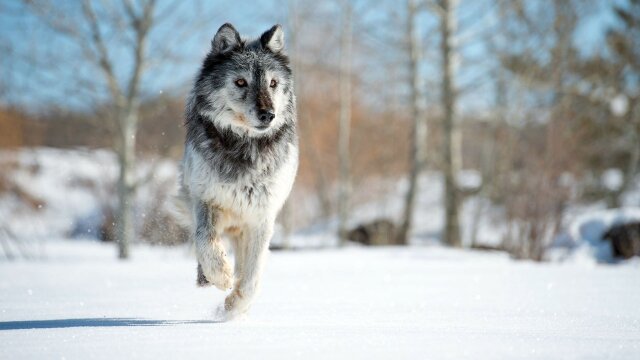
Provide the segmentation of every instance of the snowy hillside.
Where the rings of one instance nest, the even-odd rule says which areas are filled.
[[[219,324],[214,311],[225,295],[217,290],[195,288],[195,263],[185,249],[136,247],[132,262],[117,262],[114,247],[97,243],[60,241],[51,245],[47,262],[0,262],[0,359],[108,359],[129,358],[152,359],[272,359],[293,358],[316,359],[439,359],[443,358],[492,359],[636,359],[640,357],[640,269],[637,262],[615,267],[540,264],[513,261],[502,255],[445,249],[437,246],[380,249],[350,248],[339,250],[276,252],[270,255],[261,292],[247,318]]]
[[[47,251],[43,247],[50,238],[96,238],[106,208],[115,207],[115,184],[118,170],[114,154],[106,150],[64,150],[48,148],[34,148],[18,152],[6,151],[0,152],[0,166],[11,171],[9,178],[36,200],[36,206],[27,206],[12,192],[0,192],[0,237],[6,228],[29,249],[37,248],[40,253]],[[601,241],[601,236],[609,226],[622,222],[640,219],[640,207],[605,211],[605,204],[597,203],[586,205],[573,205],[567,212],[561,235],[549,253],[548,260],[580,262],[610,262],[612,258],[609,244]],[[139,179],[152,179],[143,183],[138,192],[138,227],[147,226],[169,233],[163,219],[155,219],[176,188],[177,164],[170,161],[152,161],[142,158],[139,163]],[[403,208],[403,201],[407,186],[406,180],[384,179],[372,179],[357,185],[356,199],[350,222],[351,227],[378,218],[388,218],[398,222]],[[417,198],[412,244],[419,245],[439,243],[443,220],[441,175],[435,172],[426,172],[420,179],[420,191]],[[499,246],[506,231],[503,209],[478,196],[471,196],[463,204],[461,218],[463,244],[471,245],[472,232],[476,234],[476,244]],[[324,220],[318,216],[317,200],[299,189],[293,195],[297,220],[307,225],[301,226],[288,243],[297,248],[331,247],[337,244],[335,235],[337,224],[335,219]],[[466,170],[459,178],[460,185],[466,188],[476,188],[480,181],[477,174]],[[628,202],[637,204],[640,191],[627,193]],[[273,244],[283,244],[282,234],[277,230]]]
[[[13,189],[4,192],[0,191],[0,230],[4,228],[26,243],[53,238],[95,238],[106,209],[115,207],[118,168],[115,156],[110,150],[68,150],[49,148],[34,148],[18,151],[0,151],[0,169],[4,169]],[[162,191],[163,196],[169,196],[174,189],[177,176],[177,165],[170,161],[152,161],[143,158],[139,160],[138,177],[141,184],[137,196],[137,210],[139,226],[144,223],[146,212],[155,199],[153,191]],[[37,206],[30,206],[24,200],[25,193],[37,202]],[[15,188],[22,197],[17,196]],[[154,181],[142,181],[148,178]]]
[[[614,261],[610,243],[603,240],[602,236],[611,226],[640,220],[640,207],[628,206],[616,209],[606,209],[606,204],[601,202],[590,204],[574,204],[567,209],[560,233],[551,243],[546,260],[559,262],[600,263],[609,263]],[[507,230],[504,209],[493,204],[483,197],[475,195],[467,198],[463,205],[460,217],[463,244],[468,248],[472,242],[472,232],[476,233],[475,243],[481,245],[500,246]],[[444,211],[442,207],[442,179],[439,173],[427,172],[421,176],[415,210],[413,236],[410,242],[413,245],[440,244],[441,230],[444,225]],[[395,181],[378,181],[360,185],[367,189],[367,193],[380,193],[384,194],[355,207],[351,215],[350,222],[351,227],[380,218],[389,218],[399,223],[408,184],[405,180]],[[334,235],[337,227],[337,219],[333,218],[326,221],[321,221],[301,231],[292,240],[292,244],[297,247],[308,247],[337,246],[337,239]],[[626,194],[627,204],[637,204],[640,197],[640,189],[636,189]],[[458,180],[471,188],[475,178],[474,174],[467,173]]]

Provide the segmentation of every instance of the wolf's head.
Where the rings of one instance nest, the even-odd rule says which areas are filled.
[[[295,107],[292,78],[287,56],[283,53],[284,45],[284,35],[280,25],[276,25],[261,35],[259,39],[249,41],[242,39],[234,27],[227,23],[220,28],[212,40],[212,47],[205,59],[196,83],[191,101],[192,109],[211,121],[220,129],[229,129],[239,134],[254,137],[266,136],[294,118]]]

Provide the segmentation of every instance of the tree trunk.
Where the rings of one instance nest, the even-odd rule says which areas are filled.
[[[118,192],[119,202],[117,218],[117,229],[118,255],[120,259],[127,259],[129,256],[129,247],[135,237],[135,218],[134,214],[135,194],[135,137],[137,126],[137,112],[129,109],[120,120],[120,130],[118,134],[118,158],[120,173],[118,183]]]
[[[346,240],[350,201],[351,188],[350,179],[350,159],[349,149],[350,133],[351,111],[351,48],[352,47],[351,8],[349,1],[344,1],[343,6],[343,11],[340,52],[340,99],[338,153],[339,159],[338,224],[338,234],[341,246],[345,244]]]
[[[460,134],[455,120],[456,93],[454,86],[454,65],[455,51],[453,40],[457,25],[455,17],[455,12],[457,0],[440,0],[441,13],[440,20],[442,67],[442,86],[443,128],[443,159],[445,218],[445,225],[443,237],[445,243],[450,246],[457,247],[462,246],[460,234],[459,217],[460,193],[457,188],[456,175],[460,167]]]
[[[298,12],[295,0],[288,0],[288,20],[290,31],[290,35],[291,51],[290,55],[291,59],[291,66],[294,78],[294,89],[298,81],[298,72],[299,68],[298,63],[298,40],[297,36],[298,30]],[[291,245],[290,241],[293,228],[293,205],[290,197],[288,197],[284,204],[280,214],[280,219],[282,226],[282,247],[285,249],[290,249]],[[297,93],[295,88],[293,93]]]
[[[419,62],[420,52],[419,48],[420,38],[415,25],[417,13],[417,5],[415,0],[407,0],[407,32],[409,59],[409,73],[411,85],[411,110],[413,127],[412,131],[411,168],[409,176],[409,184],[405,200],[404,212],[402,221],[397,236],[397,244],[407,244],[411,233],[413,216],[418,188],[418,179],[423,167],[425,151],[427,131],[427,126],[425,117],[420,105],[420,85]]]
[[[638,99],[634,98],[629,101],[629,109],[626,118],[627,128],[627,132],[629,139],[628,143],[630,147],[629,161],[626,165],[623,175],[623,182],[619,189],[615,191],[611,194],[610,207],[618,207],[622,206],[624,193],[631,188],[634,183],[635,178],[638,172],[638,168],[640,164],[640,135],[639,131],[640,127],[638,113],[640,106]]]

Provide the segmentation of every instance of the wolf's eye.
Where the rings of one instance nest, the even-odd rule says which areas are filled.
[[[247,86],[247,83],[245,79],[241,78],[236,80],[235,81],[234,83],[239,87],[243,87]]]
[[[271,88],[275,88],[277,85],[277,81],[274,79],[273,78],[270,82],[270,86]]]

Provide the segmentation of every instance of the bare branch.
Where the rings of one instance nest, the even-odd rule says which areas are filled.
[[[423,6],[424,6],[434,12],[437,16],[441,17],[446,15],[446,11],[445,10],[439,2],[435,0],[425,0],[423,4]]]
[[[133,22],[134,30],[136,35],[136,39],[134,51],[134,67],[128,84],[127,97],[127,105],[130,107],[135,98],[137,98],[142,72],[145,65],[145,60],[144,56],[148,34],[153,22],[153,12],[155,8],[156,0],[150,0],[143,6],[143,13],[139,17],[134,15]],[[129,10],[133,13],[132,9]]]
[[[97,60],[100,68],[103,72],[107,81],[109,89],[116,103],[122,103],[122,94],[117,81],[113,68],[113,66],[109,58],[107,47],[103,39],[98,23],[97,17],[91,5],[90,1],[84,1],[82,4],[83,13],[89,26],[93,43],[98,52],[98,56]]]

